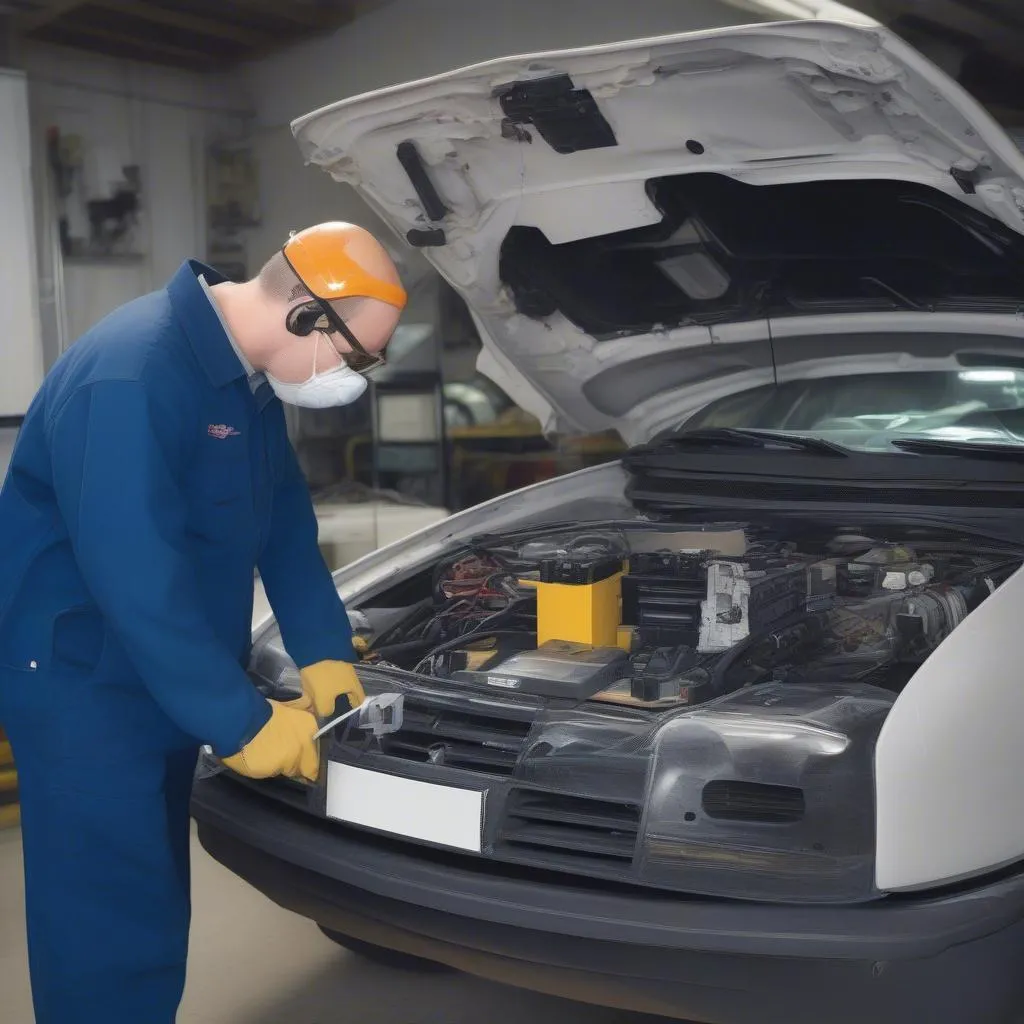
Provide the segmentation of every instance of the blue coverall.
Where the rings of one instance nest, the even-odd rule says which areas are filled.
[[[0,721],[10,737],[17,766],[22,813],[30,963],[37,1024],[172,1024],[183,988],[189,924],[189,797],[199,745],[208,743],[221,755],[231,755],[255,735],[269,717],[269,707],[247,677],[255,566],[259,570],[290,655],[300,667],[327,659],[354,660],[350,622],[317,546],[317,526],[308,490],[288,440],[282,406],[265,382],[256,391],[198,277],[216,285],[223,277],[189,260],[164,289],[122,306],[76,342],[50,371],[23,422],[0,498]]]

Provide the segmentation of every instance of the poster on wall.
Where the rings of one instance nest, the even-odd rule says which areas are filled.
[[[64,258],[83,260],[118,258],[142,259],[140,227],[142,182],[141,170],[131,155],[112,142],[91,138],[51,125],[46,131],[46,155],[58,214],[61,251]]]
[[[207,200],[209,223],[213,230],[238,230],[259,225],[261,219],[258,175],[256,159],[252,148],[244,144],[236,145],[219,144],[209,147],[207,154]]]

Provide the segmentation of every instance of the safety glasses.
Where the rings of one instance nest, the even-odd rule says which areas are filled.
[[[314,330],[323,333],[342,362],[356,373],[367,376],[386,363],[386,344],[377,355],[369,353],[360,343],[327,298],[319,294],[323,282],[319,285],[309,283],[317,276],[313,267],[303,266],[305,249],[291,241],[282,250],[285,260],[298,279],[305,284],[312,294],[311,303],[319,313],[310,325],[306,317],[296,317],[290,327],[296,334],[310,333]],[[345,265],[336,272],[334,279],[345,282],[345,289],[337,288],[339,298],[351,296],[376,298],[394,305],[400,309],[404,307],[406,296],[404,290],[373,278],[341,252],[333,252],[334,259]],[[344,338],[351,350],[346,352],[339,349],[332,339],[335,332]],[[347,290],[348,296],[340,293]]]
[[[323,332],[331,343],[332,347],[344,364],[360,375],[367,376],[386,363],[386,347],[376,354],[372,354],[366,351],[336,311],[325,300],[313,299],[322,314],[315,323],[314,329]],[[334,332],[340,333],[350,347],[351,351],[346,352],[339,349],[330,338]]]

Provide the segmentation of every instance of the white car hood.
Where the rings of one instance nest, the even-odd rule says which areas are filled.
[[[648,181],[682,175],[719,175],[751,187],[816,182],[889,181],[928,187],[988,219],[1014,239],[1024,231],[1024,156],[991,117],[945,74],[884,28],[800,21],[724,29],[502,59],[336,103],[297,120],[292,128],[306,159],[355,187],[372,208],[403,237],[412,239],[470,306],[485,344],[479,367],[550,430],[593,431],[616,428],[631,444],[723,395],[778,379],[769,347],[779,311],[678,321],[598,335],[558,310],[527,310],[501,277],[501,249],[511,229],[536,229],[554,246],[660,224],[663,211],[652,201]],[[576,126],[518,112],[507,88],[567,76],[578,108]],[[638,359],[678,352],[677,366],[694,366],[692,377],[678,372],[671,382],[629,377]],[[433,209],[398,157],[400,144],[411,142],[440,205]],[[902,311],[843,309],[866,330],[875,322],[893,327]],[[572,151],[574,134],[596,136],[575,151],[557,152],[552,141]],[[787,310],[785,332],[792,335],[801,310]],[[808,311],[817,331],[823,308]],[[1000,311],[977,305],[973,318]],[[600,113],[586,123],[590,99]]]

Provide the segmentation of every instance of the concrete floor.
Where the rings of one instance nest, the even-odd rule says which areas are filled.
[[[310,922],[281,909],[216,864],[194,843],[194,914],[188,982],[178,1024],[354,1024],[480,1024],[522,1024],[658,1024],[651,1018],[576,1005],[458,975],[417,976],[369,965],[335,946]],[[23,925],[23,895],[20,833],[12,829],[0,832],[0,1014],[4,1024],[32,1024]]]

